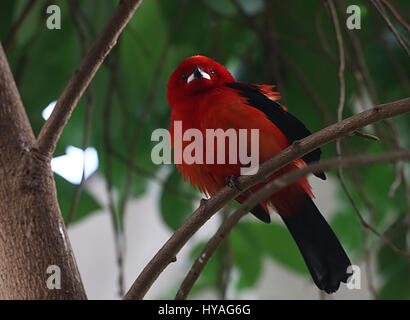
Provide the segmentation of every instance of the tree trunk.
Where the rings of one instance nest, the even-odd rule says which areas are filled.
[[[3,49],[0,43],[0,299],[87,299],[58,204],[55,184],[50,164],[50,158],[39,153],[34,136],[5,56]],[[58,266],[61,272],[61,289],[51,287],[46,283],[54,283],[58,288],[58,273],[53,270],[47,270],[49,266]]]

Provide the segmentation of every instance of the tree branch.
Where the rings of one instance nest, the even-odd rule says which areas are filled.
[[[86,299],[86,295],[67,234],[58,204],[54,180],[49,161],[36,151],[35,145],[36,141],[26,114],[1,44],[0,45],[0,198],[0,271],[1,276],[0,287],[0,299]],[[59,266],[64,277],[62,290],[49,290],[45,284],[46,269],[52,264]]]
[[[345,81],[344,77],[345,61],[345,55],[343,42],[343,38],[341,32],[336,10],[332,0],[327,0],[328,10],[329,8],[330,15],[335,32],[337,42],[338,50],[338,54],[339,66],[338,70],[339,90],[339,103],[337,111],[337,120],[340,122],[343,118],[343,112],[345,101]],[[341,186],[343,190],[357,214],[361,218],[362,216],[359,209],[350,192],[345,182],[342,167],[338,166],[337,175]],[[342,157],[342,152],[341,141],[339,138],[336,142],[336,153],[339,158]],[[352,133],[354,134],[359,131],[356,130]],[[367,238],[366,230],[365,233]]]
[[[163,69],[175,34],[184,16],[188,1],[187,0],[183,0],[176,18],[172,25],[170,27],[166,41],[164,45],[157,65],[155,71],[147,101],[143,109],[139,119],[135,126],[135,130],[129,148],[129,159],[131,159],[131,163],[133,159],[135,159],[142,131],[149,117],[151,109],[154,105],[157,94],[157,89],[159,85]],[[132,167],[130,163],[127,168],[123,196],[119,204],[119,216],[123,217],[126,211],[127,204],[131,191],[133,172]]]
[[[397,76],[401,82],[403,87],[405,88],[407,96],[408,95],[410,95],[410,81],[408,75],[407,69],[405,68],[401,62],[397,57],[395,50],[392,49],[387,39],[386,35],[385,35],[380,32],[376,32],[380,35],[379,36],[383,43],[383,46],[387,53],[390,61],[395,70]]]
[[[126,248],[125,245],[122,224],[115,204],[113,183],[112,164],[112,155],[111,157],[112,145],[111,137],[112,127],[111,122],[115,90],[120,88],[116,84],[118,75],[119,65],[119,53],[120,45],[113,49],[113,50],[109,65],[109,70],[110,74],[109,81],[107,88],[107,92],[104,109],[102,114],[104,126],[103,142],[103,146],[105,158],[105,181],[108,204],[113,230],[116,263],[118,268],[118,276],[117,280],[118,286],[118,295],[121,297],[124,293],[124,257]]]
[[[365,59],[362,48],[354,32],[345,28],[346,33],[350,41],[351,47],[353,50],[353,55],[357,62],[357,69],[354,73],[359,88],[363,88],[362,84],[367,88],[370,95],[370,99],[373,105],[379,104],[376,87],[370,75]],[[383,121],[383,122],[387,127],[391,135],[391,140],[394,147],[398,150],[402,149],[397,130],[389,118]],[[403,68],[400,68],[400,63],[391,57],[399,77],[402,79],[403,84],[407,89],[408,85],[408,81]],[[377,125],[373,125],[374,129],[378,137],[383,138],[384,134],[380,127]],[[339,0],[336,2],[340,13],[344,13],[345,7],[343,0]],[[390,49],[390,48],[386,43],[385,48],[390,56],[393,54]],[[401,175],[401,171],[396,168],[397,176]],[[403,180],[403,185],[407,184],[405,176]],[[385,37],[380,38],[385,42],[386,42]],[[361,94],[365,94],[362,89]]]
[[[396,19],[409,34],[410,34],[410,26],[406,21],[398,12],[390,2],[385,0],[381,0],[382,4],[387,7]]]
[[[325,144],[340,138],[348,136],[354,131],[369,124],[410,111],[410,98],[405,98],[397,101],[381,105],[348,118],[325,128],[301,140],[296,141],[290,146],[268,160],[261,165],[257,174],[250,176],[242,176],[238,178],[238,183],[241,189],[245,191],[255,184],[263,182],[270,175],[287,164],[301,157],[305,154]],[[175,257],[180,250],[198,229],[219,210],[229,202],[236,198],[242,192],[226,186],[208,200],[201,203],[199,207],[183,224],[171,237],[157,253],[143,270],[125,296],[124,299],[142,299],[153,283],[161,273]]]
[[[194,194],[178,189],[174,185],[167,183],[167,181],[158,177],[153,173],[141,167],[134,164],[134,162],[123,156],[117,151],[112,149],[111,151],[111,155],[121,162],[129,167],[135,173],[148,179],[150,179],[154,182],[159,184],[163,188],[167,191],[176,194],[174,195],[193,201],[201,199]]]
[[[88,148],[91,132],[91,125],[94,105],[94,101],[92,91],[91,92],[92,87],[90,85],[85,93],[86,99],[86,111],[84,125],[84,129],[82,146],[83,152]],[[74,21],[75,28],[76,28],[80,43],[82,54],[85,57],[87,53],[87,43],[85,31],[81,25],[79,11],[76,6],[79,4],[73,0],[69,0],[68,3],[71,15]],[[67,227],[74,219],[76,210],[82,193],[82,189],[85,181],[85,156],[83,159],[83,166],[82,175],[80,183],[76,186],[66,223]]]
[[[339,66],[338,77],[340,85],[339,92],[339,105],[337,115],[339,121],[341,121],[343,117],[343,111],[345,99],[345,82],[344,78],[345,56],[343,40],[337,15],[333,2],[331,0],[327,0],[327,5],[328,3],[331,18],[335,31],[337,41],[338,49]],[[352,196],[345,182],[342,168],[338,166],[337,175],[343,190],[350,202],[353,208],[363,225],[364,219],[356,202]],[[364,61],[359,43],[354,41],[355,37],[348,30],[347,32],[354,50],[359,53],[357,58],[359,69],[364,77]],[[370,271],[370,262],[368,257],[370,257],[370,249],[368,243],[368,229],[363,230],[366,256],[366,265]],[[341,140],[336,140],[336,153],[338,157],[342,156]],[[359,136],[364,137],[365,136],[357,130],[352,133]],[[338,3],[340,11],[343,12],[343,4],[339,1]]]
[[[326,0],[326,3],[329,9],[330,15],[334,29],[335,29],[336,38],[338,47],[338,55],[339,65],[338,69],[339,89],[339,101],[337,111],[337,120],[340,121],[343,119],[343,112],[345,101],[345,82],[344,78],[345,64],[345,56],[344,49],[343,40],[338,19],[337,15],[336,10],[332,1],[333,0]],[[336,142],[338,151],[338,156],[342,155],[341,154],[340,146],[340,142],[339,140]]]
[[[385,21],[388,27],[392,32],[396,38],[399,44],[400,44],[410,58],[410,51],[405,42],[395,27],[394,27],[389,18],[384,11],[384,9],[378,1],[374,0],[370,0],[373,5]]]
[[[315,26],[316,32],[318,36],[319,41],[325,53],[329,60],[333,61],[331,62],[336,62],[336,57],[330,48],[326,35],[323,29],[322,20],[322,12],[324,8],[323,6],[320,6],[317,11],[316,13],[315,20]]]
[[[239,221],[244,216],[256,205],[262,201],[268,198],[273,194],[313,172],[323,171],[335,168],[344,168],[401,160],[405,160],[410,161],[410,151],[402,151],[385,154],[339,158],[311,164],[301,169],[296,170],[286,174],[264,186],[264,187],[247,199],[219,228],[215,234],[206,245],[192,266],[182,283],[174,299],[179,300],[186,299],[194,284],[209,260],[218,248],[227,237],[233,228]]]
[[[9,52],[12,46],[17,35],[18,31],[29,14],[33,8],[37,0],[29,0],[26,6],[14,25],[13,26],[8,36],[4,46],[4,51]]]
[[[289,68],[295,75],[299,80],[302,86],[310,97],[313,103],[321,114],[324,125],[328,125],[332,123],[333,117],[330,111],[326,107],[324,103],[321,99],[317,93],[316,89],[311,85],[309,80],[299,68],[294,61],[293,61],[285,54],[279,53],[282,59]]]
[[[225,300],[230,298],[228,296],[229,286],[232,279],[232,273],[234,264],[234,260],[232,249],[232,244],[229,238],[225,240],[227,241],[223,241],[220,250],[220,265],[218,269],[218,284],[217,284],[220,297],[221,300]],[[221,210],[220,214],[222,218],[222,224],[227,220],[230,215],[229,205]]]
[[[10,163],[16,160],[11,158],[14,156],[30,149],[35,144],[35,138],[22,102],[5,54],[5,53],[0,42],[0,126],[1,130],[0,139],[0,160]],[[3,134],[8,131],[11,134]],[[11,151],[18,150],[18,153]]]
[[[42,128],[37,140],[40,153],[50,158],[55,149],[58,140],[71,114],[85,90],[110,51],[115,45],[120,34],[132,17],[134,13],[143,0],[122,0],[119,4],[116,10],[82,62],[75,72],[59,99],[51,115]]]
[[[374,135],[369,134],[361,132],[362,131],[355,130],[353,133],[354,136],[356,136],[371,140],[375,141],[380,142],[380,138]]]

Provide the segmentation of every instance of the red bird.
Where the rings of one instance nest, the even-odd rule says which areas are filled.
[[[198,55],[185,59],[171,75],[168,83],[167,94],[168,103],[172,109],[170,129],[173,143],[174,121],[182,121],[182,132],[192,128],[199,129],[205,138],[206,129],[222,129],[226,131],[231,128],[237,131],[241,129],[259,129],[259,162],[263,162],[287,147],[294,141],[305,137],[311,134],[305,125],[279,104],[279,93],[273,90],[274,86],[250,84],[237,82],[225,67],[207,57]],[[336,292],[341,282],[346,282],[349,275],[347,269],[352,264],[334,233],[313,202],[311,188],[306,177],[274,194],[251,210],[251,213],[264,222],[270,223],[269,208],[273,208],[282,218],[298,246],[316,285],[328,293]],[[213,195],[226,185],[229,179],[239,176],[241,164],[230,164],[227,160],[224,164],[188,163],[183,161],[176,166],[185,179],[189,179],[191,184],[202,192]],[[321,150],[317,149],[280,169],[268,178],[272,180],[290,171],[305,166],[307,163],[320,160]],[[249,194],[244,192],[236,200],[242,203]],[[250,188],[250,192],[254,192],[261,188],[263,183]],[[316,176],[326,180],[324,172],[317,172]],[[191,142],[183,141],[182,149]]]

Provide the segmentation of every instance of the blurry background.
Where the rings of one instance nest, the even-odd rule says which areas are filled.
[[[166,101],[166,84],[170,74],[184,58],[196,54],[206,55],[224,64],[240,81],[278,85],[284,105],[314,132],[335,121],[339,96],[337,43],[328,10],[322,1],[234,0],[154,0],[143,2],[74,112],[59,142],[52,162],[61,210],[67,222],[70,237],[89,298],[120,298],[119,293],[127,290],[142,269],[175,230],[197,206],[201,196],[182,180],[174,166],[155,166],[151,160],[151,134],[154,129],[169,127],[170,110]],[[326,182],[311,179],[319,208],[324,213],[355,264],[361,266],[361,290],[349,290],[345,286],[333,297],[319,294],[293,241],[278,218],[268,226],[248,216],[236,227],[225,244],[210,261],[191,293],[190,298],[313,299],[326,298],[374,299],[410,298],[410,260],[393,251],[385,242],[363,227],[354,209],[341,188],[334,171]],[[118,2],[109,0],[52,1],[40,0],[3,0],[0,4],[0,39],[5,49],[36,136],[81,59],[109,18]],[[346,94],[345,117],[375,105],[410,96],[409,74],[409,58],[371,2],[335,0],[346,56]],[[385,164],[345,170],[346,183],[363,217],[401,249],[405,249],[410,227],[404,218],[410,214],[405,188],[410,178],[404,164]],[[189,243],[156,282],[146,297],[152,299],[173,298],[179,285],[203,246],[222,221],[222,214],[216,214]],[[376,153],[409,146],[410,116],[403,116],[363,129],[368,133],[380,136],[380,143],[357,137],[346,138],[342,144],[344,155]],[[381,8],[408,44],[408,31],[390,10],[388,4],[407,21],[410,5],[408,0],[390,1]],[[352,4],[360,6],[361,30],[346,30],[346,7]],[[46,9],[53,3],[61,8],[61,30],[48,30]],[[334,143],[323,147],[323,158],[335,157]]]

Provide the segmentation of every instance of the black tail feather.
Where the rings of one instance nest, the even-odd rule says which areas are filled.
[[[326,291],[328,293],[332,293],[338,290],[341,281],[345,283],[350,275],[347,270],[351,263],[348,257],[336,236],[313,202],[307,194],[303,208],[303,212],[299,215],[287,216],[282,216],[283,220],[293,237],[300,250],[315,283],[319,289]]]
[[[250,211],[254,216],[263,222],[270,224],[271,220],[270,216],[259,203],[257,206],[256,206],[252,209]],[[239,203],[242,203],[243,201],[244,200],[236,199]]]
[[[271,221],[270,215],[267,213],[266,212],[261,205],[257,205],[252,209],[250,211],[253,215],[262,221],[266,223],[270,223]]]

